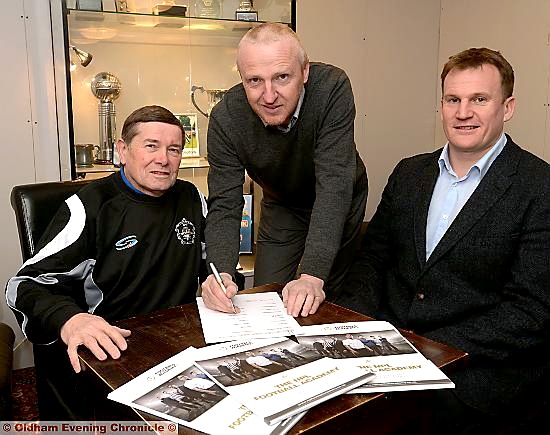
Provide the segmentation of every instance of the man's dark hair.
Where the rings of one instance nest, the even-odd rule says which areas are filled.
[[[125,143],[129,145],[134,136],[137,134],[137,128],[140,123],[153,122],[159,122],[174,125],[179,127],[182,133],[182,137],[185,138],[185,132],[180,122],[171,111],[161,106],[153,105],[145,106],[137,109],[127,117],[124,123],[121,136]]]
[[[451,70],[456,69],[461,70],[481,68],[484,65],[493,65],[499,71],[501,78],[501,83],[504,100],[513,95],[514,83],[514,72],[512,67],[499,51],[495,51],[488,48],[483,47],[481,48],[471,48],[463,51],[450,57],[444,66],[441,75],[441,87],[443,92],[445,78]]]

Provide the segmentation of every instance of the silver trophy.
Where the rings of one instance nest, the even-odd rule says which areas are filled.
[[[220,101],[221,101],[227,90],[221,89],[205,89],[201,86],[197,86],[193,85],[191,89],[191,99],[193,104],[198,111],[206,117],[209,118],[212,108]],[[199,107],[195,99],[195,92],[198,90],[207,94],[209,107],[206,112]]]
[[[253,1],[241,0],[239,5],[235,13],[235,17],[237,20],[250,21],[258,21],[258,13],[253,7]]]
[[[99,164],[113,164],[118,165],[118,159],[115,150],[115,145],[117,137],[115,120],[116,114],[115,107],[113,102],[120,94],[122,87],[118,78],[114,75],[108,72],[100,72],[94,78],[91,83],[91,89],[94,96],[100,100],[98,105],[99,121],[99,148],[95,162]]]

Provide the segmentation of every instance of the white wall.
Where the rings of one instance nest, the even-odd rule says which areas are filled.
[[[25,25],[25,13],[22,2],[11,2],[4,5],[3,12],[0,18],[3,30],[11,35],[11,43],[7,44],[5,38],[1,50],[1,59],[10,59],[11,68],[3,68],[2,77],[2,92],[4,101],[10,103],[0,105],[1,128],[5,139],[2,145],[4,157],[4,170],[0,171],[0,196],[4,205],[0,209],[0,226],[4,228],[2,236],[2,260],[0,264],[0,279],[3,286],[11,276],[15,274],[21,263],[18,239],[13,212],[9,204],[9,195],[14,184],[35,182],[32,122],[28,81],[28,72],[26,64]],[[0,302],[0,320],[10,325],[17,332],[16,343],[21,342],[22,338],[12,313],[5,304],[5,298],[1,297]]]
[[[511,64],[515,72],[515,85],[516,107],[513,119],[506,124],[506,129],[518,144],[547,161],[550,161],[549,103],[550,55],[550,0],[483,0],[441,0],[442,8],[439,60],[440,70],[450,55],[471,47],[479,47],[483,46],[500,51]],[[443,137],[442,130],[438,128],[438,137],[441,142]]]
[[[9,204],[10,192],[14,185],[43,181],[58,180],[60,176],[57,137],[55,101],[51,52],[51,43],[49,17],[49,5],[47,1],[19,0],[11,0],[2,4],[2,13],[0,17],[3,40],[0,56],[3,60],[2,79],[2,93],[3,103],[0,107],[1,130],[4,138],[2,146],[3,164],[0,173],[0,197],[4,203],[0,210],[0,225],[3,229],[2,234],[2,251],[0,265],[0,281],[4,285],[10,277],[14,275],[22,263],[14,214]],[[16,332],[16,344],[22,343],[23,338],[12,313],[7,307],[3,296],[0,300],[0,320],[11,325]],[[14,368],[23,367],[33,363],[28,343],[23,343],[14,354]]]
[[[344,0],[337,2],[329,0],[298,0],[297,5],[297,31],[311,59],[332,63],[344,69],[348,74],[352,83],[357,108],[355,137],[358,150],[366,165],[369,179],[369,194],[365,219],[369,220],[378,205],[383,188],[392,169],[401,158],[434,149],[434,137],[436,102],[438,44],[440,0],[411,1],[407,0]]]
[[[348,72],[353,86],[357,109],[355,138],[357,147],[367,167],[370,185],[366,219],[370,219],[376,208],[390,172],[401,158],[439,148],[446,142],[441,126],[440,113],[440,71],[449,56],[467,48],[485,46],[501,51],[513,66],[516,74],[515,94],[517,101],[515,117],[506,124],[506,129],[520,145],[550,162],[550,0],[424,0],[420,1],[402,0],[297,0],[297,30],[312,60],[319,60],[338,65]]]

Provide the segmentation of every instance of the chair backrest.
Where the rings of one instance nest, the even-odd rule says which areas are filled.
[[[25,261],[34,255],[37,244],[52,219],[59,208],[65,200],[85,185],[91,180],[83,180],[81,181],[69,181],[40,183],[14,186],[11,192],[11,205],[15,212],[23,261]]]

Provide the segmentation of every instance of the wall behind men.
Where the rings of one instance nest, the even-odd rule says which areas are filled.
[[[527,0],[523,1],[509,0],[463,0],[459,2],[452,0],[441,0],[441,24],[439,58],[438,64],[440,70],[450,55],[471,47],[487,47],[501,52],[511,64],[515,73],[515,87],[516,107],[514,117],[505,125],[505,129],[519,145],[550,162],[550,107],[549,91],[550,71],[550,0]],[[441,143],[444,136],[441,128],[437,128],[437,138]]]
[[[311,59],[338,65],[347,72],[352,84],[356,105],[355,139],[358,150],[366,165],[369,179],[369,194],[365,220],[369,220],[376,209],[388,177],[395,164],[403,157],[433,150],[435,121],[440,0],[411,1],[407,0],[347,0],[335,2],[330,0],[298,0],[297,5],[297,31]]]
[[[0,107],[1,130],[3,135],[2,153],[3,163],[0,172],[0,228],[2,228],[2,252],[0,256],[0,282],[3,288],[10,277],[14,275],[22,264],[18,236],[14,214],[10,206],[10,193],[13,185],[55,180],[59,180],[60,173],[55,104],[55,91],[51,52],[51,33],[48,2],[31,0],[10,0],[2,3],[2,12],[0,16],[0,30],[3,41],[0,50],[0,56],[4,62],[2,73],[2,97],[3,103]],[[24,367],[32,364],[32,354],[30,346],[24,339],[13,314],[6,305],[5,298],[0,297],[0,321],[9,324],[16,333],[16,343],[19,347],[14,354],[14,368]]]
[[[446,142],[441,126],[440,111],[440,72],[449,56],[467,48],[484,46],[501,51],[513,66],[516,76],[516,111],[512,120],[505,124],[505,129],[521,146],[550,162],[550,2],[546,0],[463,0],[459,2],[452,0],[344,0],[337,2],[326,0],[298,0],[297,5],[297,31],[312,60],[319,60],[337,65],[346,70],[352,82],[357,110],[355,135],[357,147],[367,167],[370,187],[365,220],[369,220],[378,205],[383,188],[392,169],[401,158],[439,148]]]

